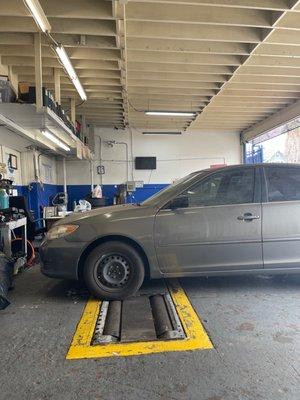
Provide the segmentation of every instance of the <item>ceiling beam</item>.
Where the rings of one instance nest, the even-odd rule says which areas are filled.
[[[298,85],[290,84],[292,85],[282,84],[276,84],[254,83],[244,83],[231,82],[230,86],[227,87],[234,90],[241,90],[262,91],[266,91],[287,92],[296,92],[300,93],[300,81]]]
[[[81,78],[116,78],[120,79],[120,75],[118,70],[92,69],[78,69],[77,71],[77,75]],[[12,71],[20,75],[25,76],[34,74],[34,67],[30,66],[21,66],[23,67],[14,66]],[[53,68],[49,67],[43,67],[43,76],[52,76],[53,74]]]
[[[96,78],[81,78],[81,83],[85,86],[103,85],[116,86],[121,86],[120,81],[120,79],[114,78],[115,79],[109,78],[100,78],[94,77]],[[18,77],[20,82],[33,82],[34,80],[34,75],[23,75],[19,74]],[[54,82],[54,78],[53,75],[45,75],[43,78],[43,82],[49,84]],[[68,76],[63,76],[59,79],[61,80],[61,84],[72,84]]]
[[[110,49],[112,50],[77,48],[69,48],[66,50],[70,59],[78,59],[101,60],[106,60],[119,61],[120,53],[118,49]],[[20,57],[24,56],[26,57],[30,56],[34,56],[34,50],[32,46],[22,45],[12,45],[14,46],[0,44],[0,54],[3,56],[16,56]],[[42,56],[44,57],[57,58],[57,56],[51,48],[43,46],[42,49]]]
[[[134,71],[155,72],[172,72],[185,74],[186,73],[221,74],[232,75],[235,69],[233,66],[217,65],[219,66],[211,65],[203,65],[203,66],[195,64],[181,64],[163,63],[151,62],[153,63],[138,62],[134,62],[128,61],[128,72]]]
[[[162,88],[163,87],[178,88],[211,89],[218,89],[219,87],[220,86],[216,83],[212,82],[204,82],[182,81],[168,81],[156,80],[146,81],[142,79],[138,80],[139,79],[129,79],[128,82],[128,87],[158,87]]]
[[[242,101],[238,98],[229,98],[225,97],[219,98],[215,97],[213,100],[213,104],[214,108],[219,106],[220,107],[258,107],[256,106],[263,107],[269,107],[271,108],[275,106],[279,106],[280,107],[285,105],[286,101],[283,99],[269,98],[265,99],[261,98],[255,99],[256,100],[250,98],[248,99],[243,99],[243,101]]]
[[[51,32],[55,33],[74,34],[104,36],[116,36],[114,21],[90,19],[91,20],[63,18],[48,18],[52,28]],[[14,17],[0,16],[0,32],[19,32],[30,33],[38,32],[38,28],[32,17]]]
[[[82,42],[82,35],[77,34],[55,34],[55,33],[51,36],[58,42],[64,44],[64,47],[79,47],[87,49],[116,49],[116,41],[115,37],[111,36],[98,36],[84,35],[84,42]],[[22,33],[4,32],[0,32],[0,45],[33,45],[33,37],[32,33]],[[49,46],[49,41],[47,37],[42,37],[42,46]]]
[[[300,57],[300,46],[298,45],[292,45],[284,44],[286,45],[272,44],[267,44],[267,43],[262,45],[253,53],[256,55],[264,56],[283,57]]]
[[[174,4],[163,4],[129,2],[126,8],[127,21],[143,21],[169,23],[179,23],[202,24],[212,25],[216,26],[220,25],[237,26],[244,26],[266,28],[271,27],[271,13],[267,11],[263,10],[232,8],[228,9],[216,6],[212,8],[210,5],[185,5],[184,8],[180,5]]]
[[[293,68],[288,67],[268,66],[256,66],[250,65],[252,66],[246,65],[248,66],[243,66],[241,67],[238,75],[245,75],[266,76],[291,77],[296,77],[300,76],[300,68],[293,67]]]
[[[88,98],[90,100],[98,100],[107,101],[122,100],[122,98],[121,94],[117,93],[105,93],[101,91],[99,92],[95,92],[89,93]],[[76,91],[71,90],[67,89],[68,90],[62,90],[61,93],[61,97],[67,98],[74,97],[74,93],[80,102],[80,98],[77,95]]]
[[[215,7],[220,7],[220,6],[229,8],[236,7],[248,9],[259,9],[266,10],[283,11],[289,8],[290,4],[289,0],[253,0],[249,1],[241,0],[129,0],[132,2],[138,1],[138,3],[156,3],[189,5],[207,5]]]
[[[268,84],[273,85],[280,85],[284,84],[295,85],[300,85],[300,74],[299,77],[288,76],[284,76],[262,75],[243,75],[239,74],[239,75],[233,77],[232,81],[230,82],[235,83],[242,83],[251,84],[262,83],[266,85]]]
[[[278,29],[273,32],[271,36],[267,38],[266,43],[277,44],[282,44],[287,45],[289,44],[300,45],[300,37],[299,32],[298,30],[286,29]]]
[[[253,55],[252,57],[247,60],[247,62],[245,62],[245,66],[252,66],[275,67],[283,67],[296,68],[300,68],[300,58],[294,57],[278,57]]]
[[[84,59],[80,60],[72,60],[72,63],[75,69],[103,69],[108,70],[110,69],[115,70],[119,70],[117,62],[113,61],[93,60],[89,60]],[[34,57],[28,57],[8,56],[4,56],[0,59],[2,59],[2,63],[8,65],[25,67],[30,66],[34,66]],[[43,58],[43,65],[47,67],[63,67],[59,63],[57,59],[53,58]]]
[[[283,98],[289,101],[294,98],[298,97],[298,93],[288,92],[255,91],[234,91],[227,88],[231,86],[230,84],[233,77],[238,75],[241,69],[242,71],[243,65],[253,65],[253,60],[259,58],[261,63],[262,57],[253,55],[259,48],[272,34],[281,23],[284,18],[288,15],[288,11],[294,9],[300,2],[300,0],[292,0],[289,4],[289,9],[285,10],[282,12],[273,13],[273,18],[272,29],[264,31],[262,40],[257,44],[252,46],[252,50],[249,56],[244,58],[244,63],[236,69],[231,77],[221,86],[219,91],[216,94],[198,115],[189,127],[192,127],[197,124],[197,121],[209,113],[211,109],[214,114],[213,104],[216,97],[230,97],[231,99],[236,96],[241,101],[251,98],[263,98],[265,99],[271,97],[272,99],[277,98]],[[278,66],[278,61],[274,64]],[[295,68],[297,65],[295,62]],[[269,66],[270,63],[266,64]]]
[[[215,41],[246,43],[258,43],[262,40],[263,34],[263,30],[258,28],[222,26],[206,25],[187,24],[173,23],[163,24],[156,22],[152,22],[128,21],[127,28],[127,32],[128,38],[132,37],[143,38],[171,39],[190,40]]]
[[[295,99],[299,98],[299,94],[296,92],[280,92],[276,90],[262,91],[264,90],[249,90],[251,89],[241,90],[239,89],[235,90],[231,88],[225,88],[227,89],[223,91],[223,96],[232,98],[236,97],[243,98],[262,98],[260,97],[267,98],[267,97],[274,98]]]
[[[242,62],[242,58],[237,55],[213,55],[209,54],[185,53],[171,53],[143,51],[139,51],[129,50],[128,55],[130,62],[168,63],[179,64],[187,64],[210,65],[239,66]]]
[[[250,51],[250,45],[245,43],[223,42],[214,42],[194,40],[176,40],[164,39],[128,38],[127,41],[128,49],[133,50],[165,52],[193,53],[206,54],[220,54],[247,55]]]
[[[120,94],[121,92],[121,87],[116,86],[106,86],[95,85],[91,86],[86,86],[84,90],[88,93],[94,93],[113,94]],[[76,92],[76,87],[75,89],[71,82],[68,84],[64,83],[66,84],[61,84],[61,90],[72,91]],[[49,89],[53,89],[54,87],[54,83],[53,85],[52,83],[48,85]]]
[[[151,81],[156,81],[158,80],[164,82],[168,81],[185,82],[211,82],[213,83],[224,82],[228,79],[228,75],[209,74],[185,73],[186,74],[181,73],[177,73],[167,72],[168,73],[160,72],[156,72],[128,71],[128,80],[139,80],[151,83]]]
[[[173,94],[159,93],[161,94],[150,94],[147,98],[147,100],[148,104],[152,104],[152,101],[165,101],[169,103],[170,104],[175,104],[175,106],[178,102],[182,102],[185,101],[190,104],[194,103],[197,104],[197,101],[202,104],[202,103],[210,101],[209,100],[209,96],[192,96],[189,94],[179,94],[181,95],[175,94],[177,95]],[[138,101],[146,99],[145,98],[145,94],[141,94],[136,92],[132,94],[131,93],[130,99],[132,104],[136,104]]]
[[[198,96],[203,96],[205,97],[214,95],[215,91],[216,90],[202,89],[203,90],[195,89],[189,89],[166,87],[168,88],[160,87],[147,87],[143,86],[145,87],[128,87],[128,93],[134,95],[138,94],[142,95],[153,94],[180,95],[178,96],[184,95],[195,96],[200,97]]]
[[[40,3],[44,11],[48,18],[54,17],[59,18],[89,19],[112,19],[112,15],[110,2],[106,1],[90,0],[74,0],[70,1],[52,0],[51,1],[45,0],[40,0]],[[7,16],[16,17],[29,16],[30,14],[23,2],[16,0],[0,0],[0,16]]]

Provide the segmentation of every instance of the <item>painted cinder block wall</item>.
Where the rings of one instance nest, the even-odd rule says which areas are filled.
[[[117,192],[116,185],[126,182],[126,153],[125,146],[121,144],[110,147],[106,142],[110,140],[127,143],[129,155],[129,180],[140,180],[144,181],[144,187],[135,192],[132,201],[141,201],[175,180],[184,176],[191,172],[205,168],[213,164],[236,164],[241,162],[241,150],[239,134],[230,132],[202,131],[194,131],[180,135],[144,135],[142,130],[133,129],[119,130],[96,127],[95,132],[95,159],[93,166],[94,184],[102,183],[104,195],[108,198],[108,204],[112,203],[113,195]],[[86,161],[67,161],[67,179],[70,202],[83,197],[90,191],[91,178],[90,163]],[[134,160],[135,156],[157,156],[157,170],[134,170]],[[101,163],[105,168],[105,173],[102,177],[97,174],[97,166]],[[58,165],[58,183],[63,184],[62,167]],[[100,163],[100,137],[102,142],[102,160]]]
[[[143,130],[117,130],[98,127],[95,130],[95,161],[93,162],[94,184],[103,183],[103,194],[108,198],[108,204],[112,204],[113,197],[117,190],[116,185],[126,182],[126,168],[125,145],[108,146],[106,141],[113,140],[127,143],[129,152],[129,180],[140,180],[144,181],[144,187],[136,191],[131,201],[142,201],[173,181],[193,171],[206,168],[213,164],[225,163],[229,165],[241,162],[241,148],[238,134],[230,132],[202,131],[195,131],[174,136],[154,135],[142,135]],[[38,218],[41,206],[49,205],[52,196],[59,191],[63,191],[63,172],[61,159],[47,155],[40,155],[41,174],[40,178],[43,184],[36,182],[32,150],[28,150],[30,142],[3,127],[0,127],[0,162],[2,162],[4,148],[12,150],[18,157],[20,168],[16,182],[20,194],[28,195],[29,205]],[[66,161],[67,171],[67,186],[69,198],[69,208],[73,202],[85,197],[90,192],[91,184],[90,163],[84,160],[74,161]],[[157,169],[152,171],[139,171],[134,169],[134,160],[135,156],[157,156]],[[97,167],[100,163],[100,137],[102,141],[102,163],[105,167],[106,172],[102,177],[97,174]],[[51,176],[45,172],[51,168]]]

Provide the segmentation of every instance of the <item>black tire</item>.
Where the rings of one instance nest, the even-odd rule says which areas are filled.
[[[86,260],[84,268],[83,276],[87,287],[92,294],[98,298],[106,300],[121,300],[133,295],[139,289],[143,282],[145,273],[143,260],[138,252],[131,246],[125,243],[118,241],[111,241],[99,245],[89,254]]]

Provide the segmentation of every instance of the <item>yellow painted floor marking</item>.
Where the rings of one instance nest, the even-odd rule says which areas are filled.
[[[127,343],[113,343],[97,345],[91,345],[93,335],[99,312],[101,301],[94,299],[88,300],[81,319],[78,325],[67,355],[66,359],[73,359],[94,358],[120,356],[129,356],[156,353],[164,352],[212,349],[213,346],[204,328],[184,291],[179,284],[177,280],[168,280],[167,285],[171,296],[186,335],[186,339],[167,340]]]

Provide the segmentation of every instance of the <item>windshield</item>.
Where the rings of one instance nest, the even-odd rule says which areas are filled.
[[[141,203],[141,205],[152,205],[156,204],[165,199],[167,200],[170,194],[183,184],[187,183],[192,180],[195,176],[200,176],[205,171],[201,172],[197,171],[199,172],[194,172],[178,180],[177,180],[168,186],[153,195]]]

